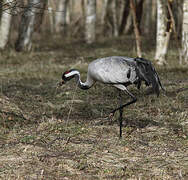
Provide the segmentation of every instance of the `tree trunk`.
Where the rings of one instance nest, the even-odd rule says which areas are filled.
[[[48,3],[48,13],[50,28],[50,32],[51,34],[54,33],[55,28],[54,25],[55,24],[54,21],[54,16],[53,9],[52,0],[49,0]]]
[[[154,0],[156,1],[152,1],[152,8],[151,6],[152,12],[152,21],[155,25],[156,23],[156,21],[157,17],[156,19],[157,13],[157,1],[159,0]]]
[[[102,14],[102,20],[103,28],[103,32],[106,36],[107,32],[110,32],[110,36],[113,35],[114,35],[114,19],[112,7],[114,2],[112,1],[114,0],[105,0],[103,1]]]
[[[127,18],[127,21],[125,27],[124,33],[127,34],[131,34],[132,33],[133,25],[133,19],[130,11],[129,14]]]
[[[113,0],[112,3],[112,11],[113,25],[113,36],[117,37],[118,36],[119,36],[118,24],[117,13],[117,0]]]
[[[76,7],[75,6],[75,3],[76,5],[75,0],[69,0],[70,2],[69,1],[70,9],[70,19],[71,23],[76,17],[75,10]]]
[[[48,2],[48,0],[41,0],[43,1],[40,0],[40,2],[37,7],[37,8],[41,8],[40,9],[39,13],[36,14],[36,18],[35,22],[34,31],[40,31],[41,29],[41,25],[42,25],[45,13],[45,10],[47,10]]]
[[[96,26],[95,28],[96,24],[96,0],[87,0],[86,18],[85,28],[86,26],[85,34],[86,42],[89,44],[93,43],[95,41],[96,35],[96,28],[95,30]]]
[[[140,25],[141,23],[142,16],[143,12],[142,14],[143,10],[143,4],[144,0],[138,0],[140,1],[137,0],[136,5],[136,17],[139,31],[141,33]]]
[[[139,31],[137,19],[136,14],[136,10],[133,0],[130,0],[130,6],[133,18],[134,31],[135,33],[136,41],[137,51],[137,55],[138,57],[142,57],[141,48],[141,42],[140,31]]]
[[[81,0],[81,4],[82,14],[83,19],[87,18],[86,17],[86,4],[85,0]]]
[[[66,26],[67,14],[68,0],[59,0],[58,3],[57,11],[55,17],[55,31],[59,33],[59,32],[64,31],[65,31]]]
[[[104,27],[105,26],[105,22],[107,13],[107,9],[109,1],[110,0],[103,0],[102,7],[101,20],[101,26]]]
[[[163,65],[166,64],[166,56],[168,47],[168,43],[170,38],[170,32],[166,32],[167,26],[167,22],[166,1],[160,0],[158,0],[157,3],[157,28],[156,45],[156,49],[155,60],[157,60],[157,64],[159,65]]]
[[[17,41],[15,45],[15,49],[18,51],[23,51],[23,50],[27,51],[31,50],[32,42],[32,35],[34,31],[34,28],[36,16],[37,13],[40,9],[40,0],[29,0],[27,7],[24,10],[24,12],[22,16],[20,25],[19,29],[19,33]]]
[[[186,0],[184,0],[183,9],[183,19],[182,34],[182,47],[180,57],[180,64],[183,64],[183,61],[188,64],[188,1]]]
[[[144,29],[144,33],[146,34],[149,34],[151,32],[152,22],[152,8],[151,10],[152,5],[152,1],[150,0],[146,0],[145,9],[146,14],[145,15],[144,27],[145,25]]]
[[[129,3],[129,5],[130,7],[130,3],[134,5],[135,13],[136,17],[136,21],[135,21],[137,25],[138,31],[139,29],[139,34],[141,33],[141,29],[140,27],[143,11],[143,6],[144,0],[134,0],[131,2],[129,2],[130,0],[126,0],[127,5]],[[126,15],[128,16],[126,21],[125,30],[124,30],[126,34],[132,33],[133,25],[135,28],[134,23],[133,15],[132,12],[134,11],[132,11],[128,14]]]
[[[70,9],[71,11],[71,5],[70,0],[68,0],[67,3],[66,17],[66,24],[67,26],[70,25],[71,18],[71,14]]]
[[[117,1],[116,4],[117,4],[116,7],[117,8],[116,10],[117,16],[118,26],[119,28],[122,21],[123,16],[124,8],[125,5],[127,0],[126,1],[124,0],[115,0]]]
[[[178,35],[181,34],[182,30],[182,26],[183,14],[183,2],[181,1],[177,1],[179,2],[176,2],[177,11],[177,15],[175,16],[176,18],[177,32]]]
[[[122,19],[119,30],[120,35],[122,35],[125,29],[125,25],[126,25],[129,13],[130,5],[129,0],[126,0],[124,4],[124,8],[123,12]]]
[[[8,41],[9,37],[10,28],[12,16],[11,13],[11,8],[5,8],[8,10],[3,10],[1,15],[0,26],[0,49],[4,49]],[[8,0],[4,0],[5,5],[7,2],[8,4]]]

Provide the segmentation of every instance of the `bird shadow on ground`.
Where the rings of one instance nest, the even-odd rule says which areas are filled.
[[[163,94],[169,97],[173,97],[177,96],[177,94],[181,92],[188,91],[188,87],[184,87],[186,88],[179,88],[172,91],[166,90],[165,88],[165,91],[161,91],[161,94]],[[152,88],[150,87],[149,87],[144,94],[144,95],[148,95],[155,94]],[[169,84],[165,84],[165,86],[169,86],[176,85],[176,83],[167,83]]]
[[[136,119],[129,118],[125,118],[127,117],[123,118],[123,127],[127,127],[140,128],[138,129],[145,128],[147,126],[159,126],[159,127],[163,126],[163,123],[151,120],[152,119],[146,118],[139,119],[135,118]],[[101,119],[95,120],[95,123],[93,123],[97,126],[104,125],[110,125],[119,124],[118,118],[114,118],[113,120],[109,118],[104,118],[106,119]]]
[[[179,88],[173,91],[166,91],[165,95],[169,97],[173,97],[177,96],[177,94],[181,92],[188,91],[188,88]]]
[[[126,121],[124,120],[125,121],[124,126],[132,127],[141,129],[146,127],[149,126],[159,126],[159,127],[163,125],[163,123],[160,123],[156,121],[154,121],[148,118],[144,118],[140,119],[133,119],[135,120],[127,119]]]

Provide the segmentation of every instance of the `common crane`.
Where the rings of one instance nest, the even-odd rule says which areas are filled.
[[[133,94],[128,91],[127,86],[132,84],[136,85],[139,90],[143,80],[147,86],[152,85],[152,89],[159,97],[159,86],[163,91],[164,89],[161,83],[158,75],[154,67],[150,61],[143,58],[134,58],[118,56],[111,56],[113,57],[108,57],[97,59],[91,62],[88,67],[87,78],[86,82],[82,82],[80,78],[80,73],[77,69],[72,69],[63,73],[62,76],[62,82],[59,84],[62,85],[73,78],[75,78],[77,84],[80,89],[86,90],[90,88],[98,81],[105,84],[109,84],[115,87],[120,90],[119,92],[120,98],[120,106],[112,111],[110,114],[111,118],[115,112],[119,110],[120,114],[119,119],[120,132],[119,136],[122,137],[122,120],[123,108],[137,101],[137,98]],[[122,104],[121,91],[126,92],[131,98],[132,100],[126,104]]]

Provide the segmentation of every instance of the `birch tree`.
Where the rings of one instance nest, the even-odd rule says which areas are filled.
[[[166,13],[167,15],[166,8],[167,7],[166,4],[167,2],[163,0],[157,0],[157,28],[156,45],[156,49],[155,60],[156,60],[158,65],[162,65],[166,64],[166,56],[167,52],[168,44],[170,37],[170,33],[166,32],[167,26],[167,18]]]
[[[8,6],[9,3],[11,3],[10,0],[4,0],[4,1],[0,3],[4,4],[8,4],[3,8],[5,8],[5,10],[2,10],[2,12],[0,22],[0,49],[4,49],[8,41],[9,37],[10,28],[11,22],[12,17],[11,12],[12,9],[8,7],[5,7]]]
[[[127,19],[128,19],[130,4],[129,6],[130,2],[129,1],[131,0],[126,0],[124,4],[123,14],[122,17],[119,30],[120,35],[122,35],[125,29],[126,23],[127,25]]]
[[[146,8],[145,13],[146,11],[145,16],[144,26],[145,26],[144,30],[145,34],[148,34],[150,32],[152,25],[151,27],[152,23],[151,25],[152,21],[152,8],[151,10],[152,5],[152,1],[150,0],[146,0],[145,5],[145,10]]]
[[[76,17],[76,12],[75,14],[76,5],[75,7],[76,3],[75,0],[70,0],[72,1],[68,0],[71,2],[69,2],[70,6],[70,21],[73,21]]]
[[[56,32],[60,32],[65,30],[67,22],[68,6],[68,0],[59,0],[58,3],[57,11],[55,17],[55,28]]]
[[[18,51],[22,51],[24,50],[29,51],[31,49],[32,41],[31,42],[33,31],[34,33],[34,27],[36,16],[37,11],[40,10],[40,0],[29,0],[27,7],[24,10],[24,12],[21,18],[21,21],[19,29],[19,33],[18,38],[15,45],[15,49]]]
[[[114,18],[116,18],[116,15],[113,13],[117,13],[115,12],[117,11],[112,9],[115,8],[116,8],[116,0],[112,1],[113,0],[103,0],[102,4],[101,17],[101,21],[102,31],[106,36],[106,34],[110,29],[110,35],[115,34],[114,27]],[[117,23],[116,19],[115,20]],[[114,4],[114,7],[113,6]]]
[[[136,40],[137,54],[138,57],[142,57],[141,46],[141,40],[140,33],[137,20],[136,14],[136,10],[135,5],[133,1],[134,0],[130,0],[130,6],[133,18],[134,31],[135,33]]]
[[[81,6],[82,16],[85,21],[86,15],[86,0],[81,0]]]
[[[50,33],[53,33],[55,29],[54,23],[55,25],[54,18],[53,5],[52,1],[50,0],[48,2],[48,13],[49,19],[50,29]]]
[[[94,42],[96,37],[96,26],[95,28],[96,24],[96,0],[87,0],[86,18],[86,21],[85,25],[86,29],[85,30],[85,34],[86,42],[89,44]]]
[[[117,0],[114,0],[110,3],[112,3],[112,11],[113,25],[113,36],[117,37],[118,35],[119,37],[119,27],[117,15],[118,15],[117,12]]]
[[[180,34],[181,34],[182,30],[182,26],[183,22],[182,23],[183,17],[183,2],[181,1],[177,1],[175,5],[176,5],[177,9],[176,10],[176,16],[174,17],[178,18],[176,20],[177,33]]]
[[[105,26],[105,22],[107,13],[107,9],[109,1],[110,0],[103,0],[102,5],[101,19],[101,26],[104,27]]]
[[[127,20],[124,31],[125,34],[129,34],[132,33],[132,28],[133,30],[132,26],[133,28],[133,21],[132,14],[129,12],[127,19]]]
[[[186,0],[184,0],[183,7],[183,18],[182,33],[182,47],[180,57],[180,64],[184,63],[183,62],[183,61],[187,63],[188,65],[188,1]]]

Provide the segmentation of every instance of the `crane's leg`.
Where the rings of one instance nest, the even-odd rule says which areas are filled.
[[[119,120],[120,134],[120,138],[122,138],[122,118],[123,112],[123,108],[120,108],[119,110]],[[122,102],[121,89],[119,92],[119,103],[120,107],[122,106]]]
[[[113,116],[116,111],[122,109],[127,106],[136,102],[137,100],[138,99],[125,88],[124,91],[126,91],[128,95],[132,98],[132,101],[129,102],[125,104],[121,105],[117,108],[113,110],[110,114],[111,118]]]
[[[110,118],[113,117],[114,113],[119,110],[120,114],[119,118],[120,134],[120,139],[122,136],[122,120],[123,108],[127,106],[136,102],[137,100],[137,99],[134,95],[129,92],[125,86],[117,84],[118,85],[113,85],[120,90],[122,90],[128,94],[132,99],[133,100],[127,103],[122,105],[121,91],[120,93],[119,91],[120,102],[120,106],[112,111],[109,116]]]

